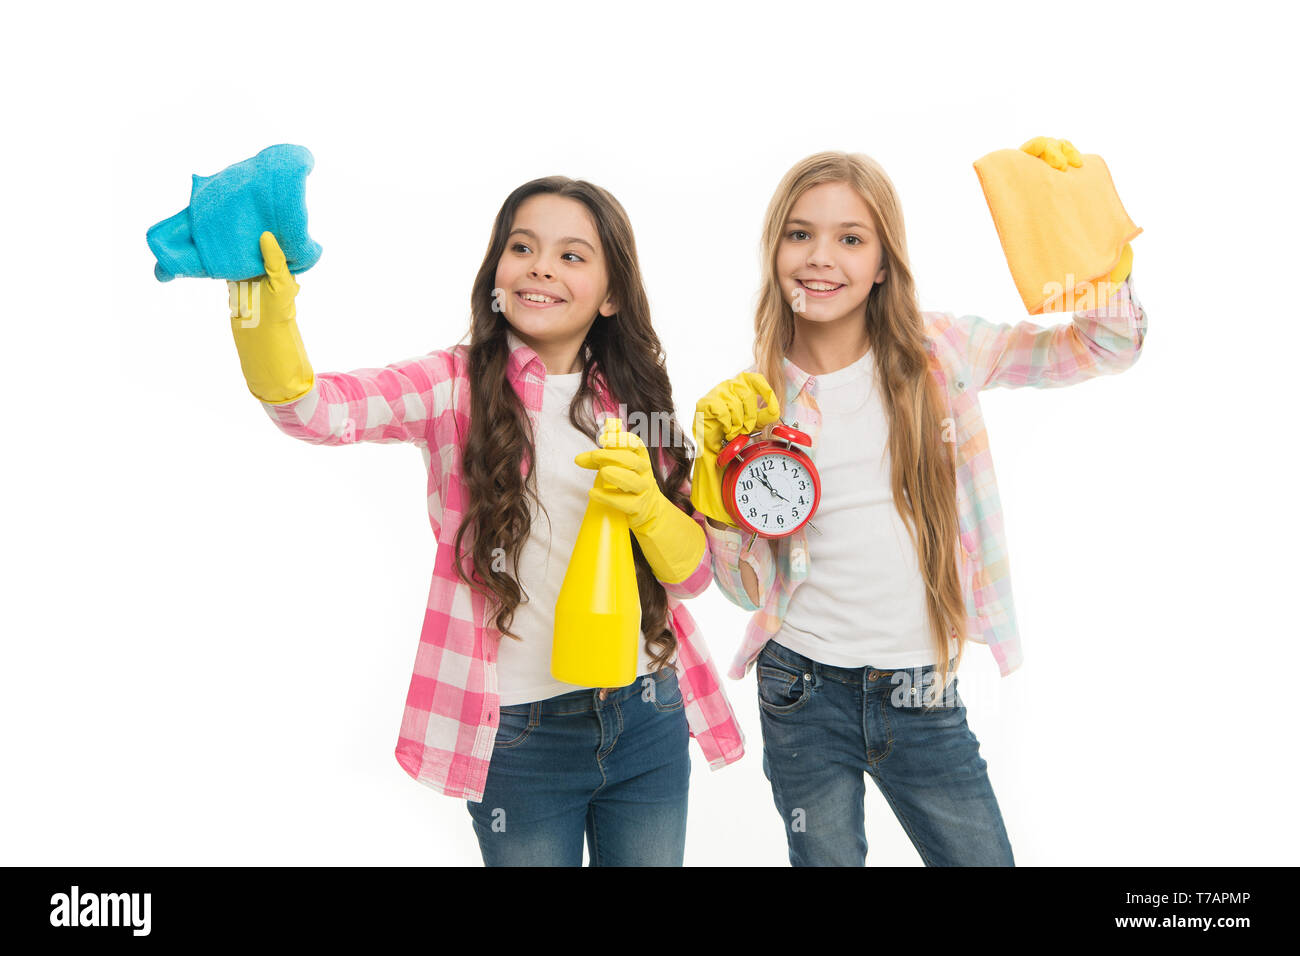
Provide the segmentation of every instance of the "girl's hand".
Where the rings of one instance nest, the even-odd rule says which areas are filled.
[[[698,402],[694,422],[695,441],[701,450],[706,450],[716,457],[726,443],[740,434],[749,433],[779,419],[780,409],[776,394],[763,375],[756,372],[745,372],[718,385]],[[760,396],[766,405],[760,410],[757,403]]]
[[[1117,285],[1123,282],[1131,273],[1133,254],[1130,243],[1125,243],[1118,263],[1107,278],[1112,285]]]
[[[660,491],[646,446],[636,434],[624,431],[620,419],[607,418],[600,439],[602,448],[581,453],[573,459],[580,467],[600,469],[589,497],[624,513],[647,561],[656,576],[665,583],[679,583],[691,576],[699,567],[708,547],[704,532],[694,519],[677,507]]]
[[[1068,140],[1039,136],[1028,141],[1019,148],[1024,152],[1044,160],[1055,169],[1068,172],[1069,167],[1083,167],[1083,157]],[[1130,243],[1126,243],[1121,253],[1120,260],[1106,279],[1110,284],[1117,285],[1125,280],[1131,272],[1133,254]]]
[[[1065,171],[1069,167],[1081,167],[1083,163],[1081,154],[1068,140],[1039,136],[1026,142],[1019,148],[1031,155],[1042,159],[1057,170]]]
[[[286,258],[273,234],[268,230],[261,234],[259,242],[265,270],[264,275],[250,279],[235,281],[227,280],[231,320],[239,320],[238,328],[255,328],[265,321],[272,324],[283,325],[296,317],[295,298],[300,289],[298,282],[287,266]]]
[[[574,460],[580,467],[598,469],[598,480],[589,496],[628,515],[629,526],[634,532],[645,526],[666,507],[677,510],[661,492],[654,475],[647,448],[637,434],[624,431],[620,419],[611,417],[606,419],[600,438],[601,449],[580,453]]]
[[[295,298],[300,286],[288,268],[285,256],[272,233],[265,230],[259,239],[265,270],[265,276],[239,281],[227,281],[231,326],[246,382],[251,393],[265,403],[280,404],[295,400],[310,391],[315,379],[296,324]]]
[[[780,406],[774,391],[763,375],[756,372],[745,372],[718,385],[697,404],[693,430],[696,447],[691,496],[694,507],[711,519],[731,527],[737,527],[722,502],[721,476],[716,459],[724,444],[742,433],[750,433],[780,418]],[[757,403],[760,396],[766,405],[760,410]]]

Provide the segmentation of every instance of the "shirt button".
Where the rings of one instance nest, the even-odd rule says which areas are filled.
[[[960,391],[964,390],[966,386],[964,381],[958,380],[956,384],[957,389]]]

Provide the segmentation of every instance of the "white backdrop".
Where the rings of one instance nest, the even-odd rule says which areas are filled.
[[[307,187],[311,231],[325,253],[300,280],[299,325],[317,371],[376,366],[455,343],[467,329],[468,295],[499,203],[524,180],[560,172],[610,189],[629,211],[680,411],[749,361],[761,214],[782,173],[799,158],[825,147],[867,152],[887,168],[902,196],[922,306],[1009,322],[1025,319],[971,163],[986,152],[1050,134],[1103,156],[1136,223],[1134,286],[1151,319],[1142,358],[1129,372],[1063,389],[983,393],[1003,502],[1026,665],[1002,680],[986,647],[971,645],[961,684],[1019,864],[1289,864],[1300,849],[1290,806],[1297,779],[1288,668],[1300,627],[1284,606],[1295,591],[1295,306],[1285,285],[1296,264],[1290,50],[1274,4],[1235,3],[1230,20],[1198,6],[991,4],[880,6],[861,4],[463,4],[455,8],[372,2],[361,8],[315,4],[133,4],[11,12],[3,79],[10,122],[0,158],[5,309],[0,854],[10,864],[479,864],[466,805],[411,781],[392,756],[433,566],[420,454],[408,445],[310,446],[280,434],[245,388],[229,329],[224,281],[155,281],[145,228],[187,205],[191,173],[211,174],[276,142],[305,144],[317,159]],[[753,676],[726,684],[749,742],[741,762],[710,773],[695,744],[686,864],[786,865],[785,840],[763,771]],[[713,589],[690,605],[722,668],[731,659],[747,617]],[[869,865],[921,863],[882,797],[868,785]]]

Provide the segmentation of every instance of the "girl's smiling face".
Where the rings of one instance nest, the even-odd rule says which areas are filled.
[[[805,191],[790,210],[777,251],[776,268],[782,292],[798,318],[815,322],[828,322],[853,317],[865,320],[866,302],[873,285],[884,280],[886,273],[883,247],[879,239],[873,213],[853,188],[842,182],[821,183]]]
[[[595,225],[586,207],[576,200],[547,193],[531,196],[517,208],[495,275],[495,288],[502,290],[499,299],[509,324],[529,345],[555,345],[583,339],[598,315],[611,316],[617,309],[609,297],[607,271]]]

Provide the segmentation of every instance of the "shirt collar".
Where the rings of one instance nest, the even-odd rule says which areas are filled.
[[[507,340],[510,350],[507,372],[512,382],[517,383],[530,374],[538,381],[545,381],[547,373],[544,363],[533,349],[522,340],[511,327],[507,326]],[[606,410],[615,408],[603,376],[597,364],[592,362],[592,382],[594,390]],[[583,348],[586,354],[590,354],[590,347],[584,343]]]
[[[512,380],[516,381],[523,377],[528,370],[535,365],[534,371],[540,377],[544,379],[546,374],[545,366],[536,352],[521,339],[511,328],[507,326],[507,339],[510,350],[510,355],[508,363],[508,374]]]
[[[812,380],[810,391],[816,392],[816,376],[801,369],[783,355],[782,361],[789,395],[798,395],[809,381]],[[927,352],[932,357],[936,355],[936,346],[927,328],[927,333],[924,339],[924,345]]]
[[[815,395],[816,377],[800,368],[783,356],[782,361],[784,374],[786,379],[787,395],[787,402],[793,397],[798,396],[805,387],[809,385],[809,391]]]

